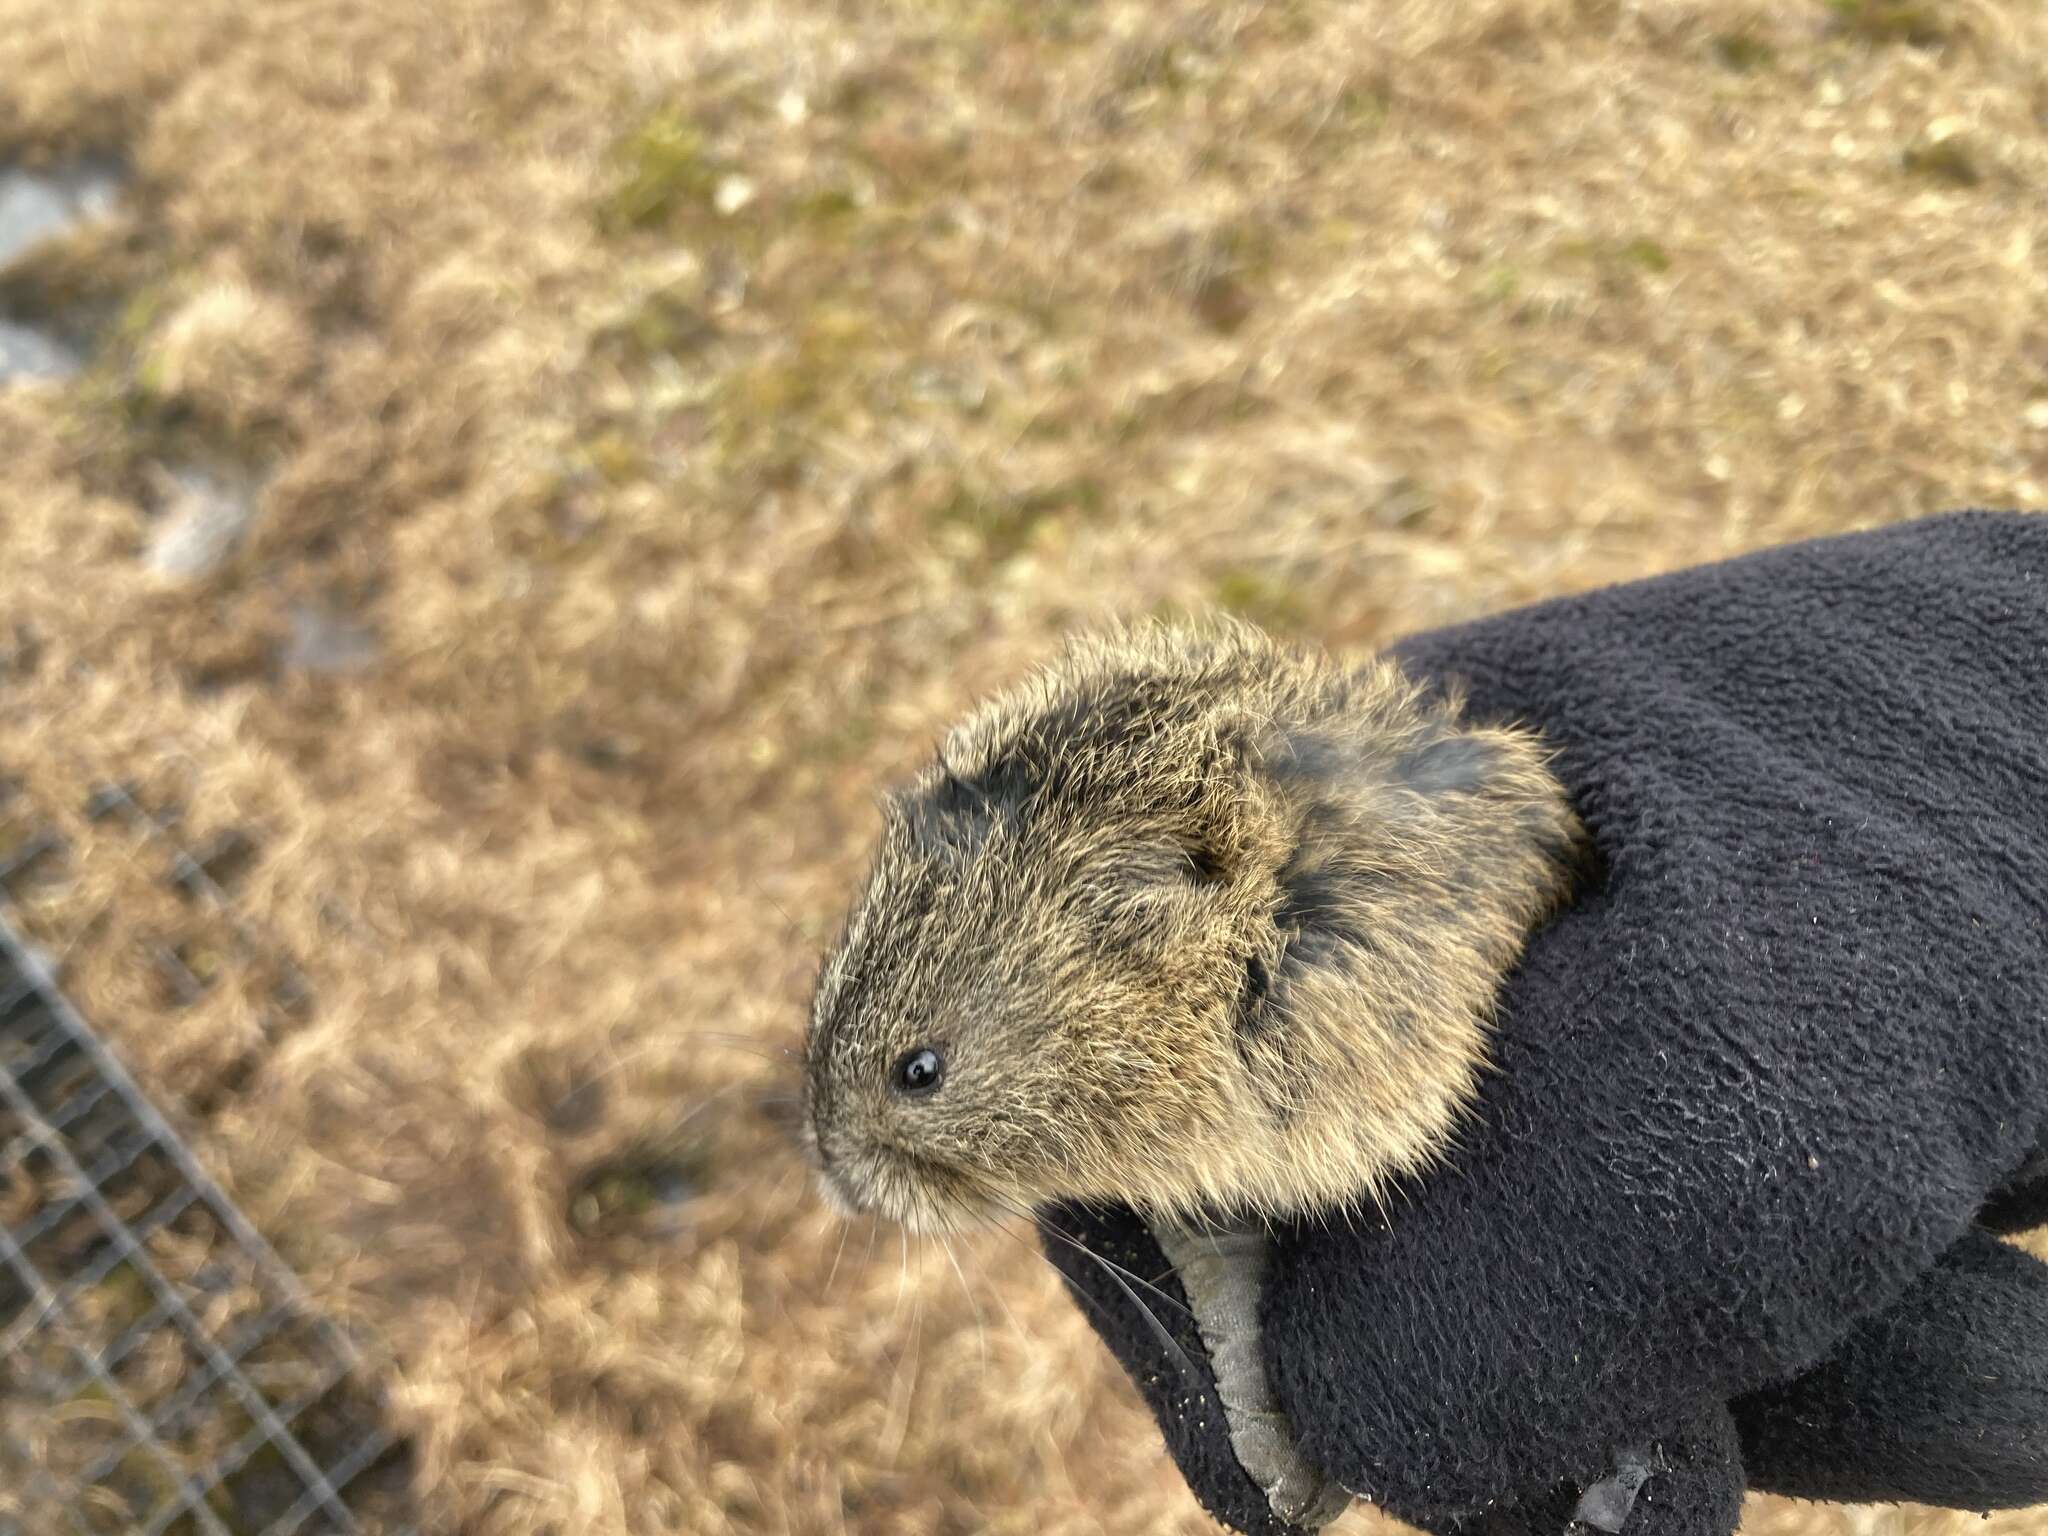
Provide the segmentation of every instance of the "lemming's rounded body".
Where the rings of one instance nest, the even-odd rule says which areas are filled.
[[[874,865],[818,981],[805,1051],[806,1136],[825,1191],[834,1202],[939,1231],[1023,1211],[1051,1198],[1114,1199],[1166,1216],[1198,1220],[1340,1209],[1370,1200],[1389,1178],[1424,1167],[1447,1146],[1485,1064],[1489,1008],[1526,937],[1566,893],[1581,833],[1537,739],[1509,725],[1464,720],[1458,699],[1424,692],[1383,659],[1349,665],[1224,622],[1122,629],[1075,643],[1051,666],[983,705],[946,735],[933,762],[887,801]]]

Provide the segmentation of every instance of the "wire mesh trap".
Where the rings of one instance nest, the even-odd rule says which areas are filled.
[[[49,970],[0,912],[0,1536],[342,1536],[409,1536],[404,1447],[382,1428],[347,1337],[304,1305],[290,1272],[219,1189],[53,983]]]

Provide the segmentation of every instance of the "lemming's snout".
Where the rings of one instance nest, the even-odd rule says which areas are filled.
[[[839,1216],[849,1218],[861,1214],[865,1207],[852,1183],[846,1178],[844,1160],[836,1160],[826,1149],[822,1140],[815,1140],[812,1160],[818,1188],[829,1207]]]

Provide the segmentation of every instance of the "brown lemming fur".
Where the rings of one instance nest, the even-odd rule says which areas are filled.
[[[866,886],[820,976],[806,1048],[806,1125],[828,1189],[847,1204],[935,1230],[1023,1213],[1047,1199],[1113,1198],[1183,1221],[1346,1212],[1443,1153],[1485,1061],[1487,1015],[1529,932],[1564,896],[1581,832],[1533,734],[1463,720],[1458,698],[1432,698],[1384,658],[1346,666],[1238,623],[1135,627],[1074,642],[1056,664],[984,704],[946,735],[934,762],[890,802]],[[940,1052],[944,1076],[929,1093],[898,1092],[895,1065],[923,1048]]]
[[[22,783],[3,825],[54,819],[72,840],[24,916],[66,963],[68,984],[324,1303],[375,1328],[436,1524],[468,1536],[1010,1532],[1178,1536],[1207,1530],[1134,1396],[1050,1275],[1000,1232],[937,1247],[844,1229],[811,1192],[783,1128],[746,1104],[797,1079],[703,1032],[795,1043],[814,966],[875,834],[874,793],[921,762],[939,723],[1103,614],[1222,606],[1337,648],[1714,555],[1971,504],[2047,504],[2048,10],[2030,0],[1465,0],[1106,1],[822,0],[7,0],[0,15],[0,148],[117,147],[140,178],[121,216],[50,255],[44,275],[117,311],[100,366],[74,386],[0,391],[0,775]],[[161,887],[161,852],[78,811],[87,781],[125,778],[185,801],[189,836],[252,824],[264,851],[236,893],[266,944],[302,960],[311,1016],[273,1029],[248,965],[181,1010],[153,982],[156,944],[222,948],[217,926]],[[258,520],[234,561],[195,587],[157,581],[136,557],[156,528],[135,444],[268,469]],[[568,1218],[585,1177],[660,1144],[691,1114],[683,1229]],[[376,629],[383,660],[356,677],[270,672],[295,599],[316,598]],[[1838,1513],[1759,1498],[1749,1536],[1843,1531]],[[1925,1532],[2041,1536],[2048,1518],[1912,1515]]]

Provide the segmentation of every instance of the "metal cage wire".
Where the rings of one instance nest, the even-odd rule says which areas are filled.
[[[310,1310],[289,1270],[213,1181],[57,987],[48,967],[0,913],[0,1536],[414,1536],[405,1514],[403,1446],[384,1429],[358,1379],[358,1355],[342,1332]]]

